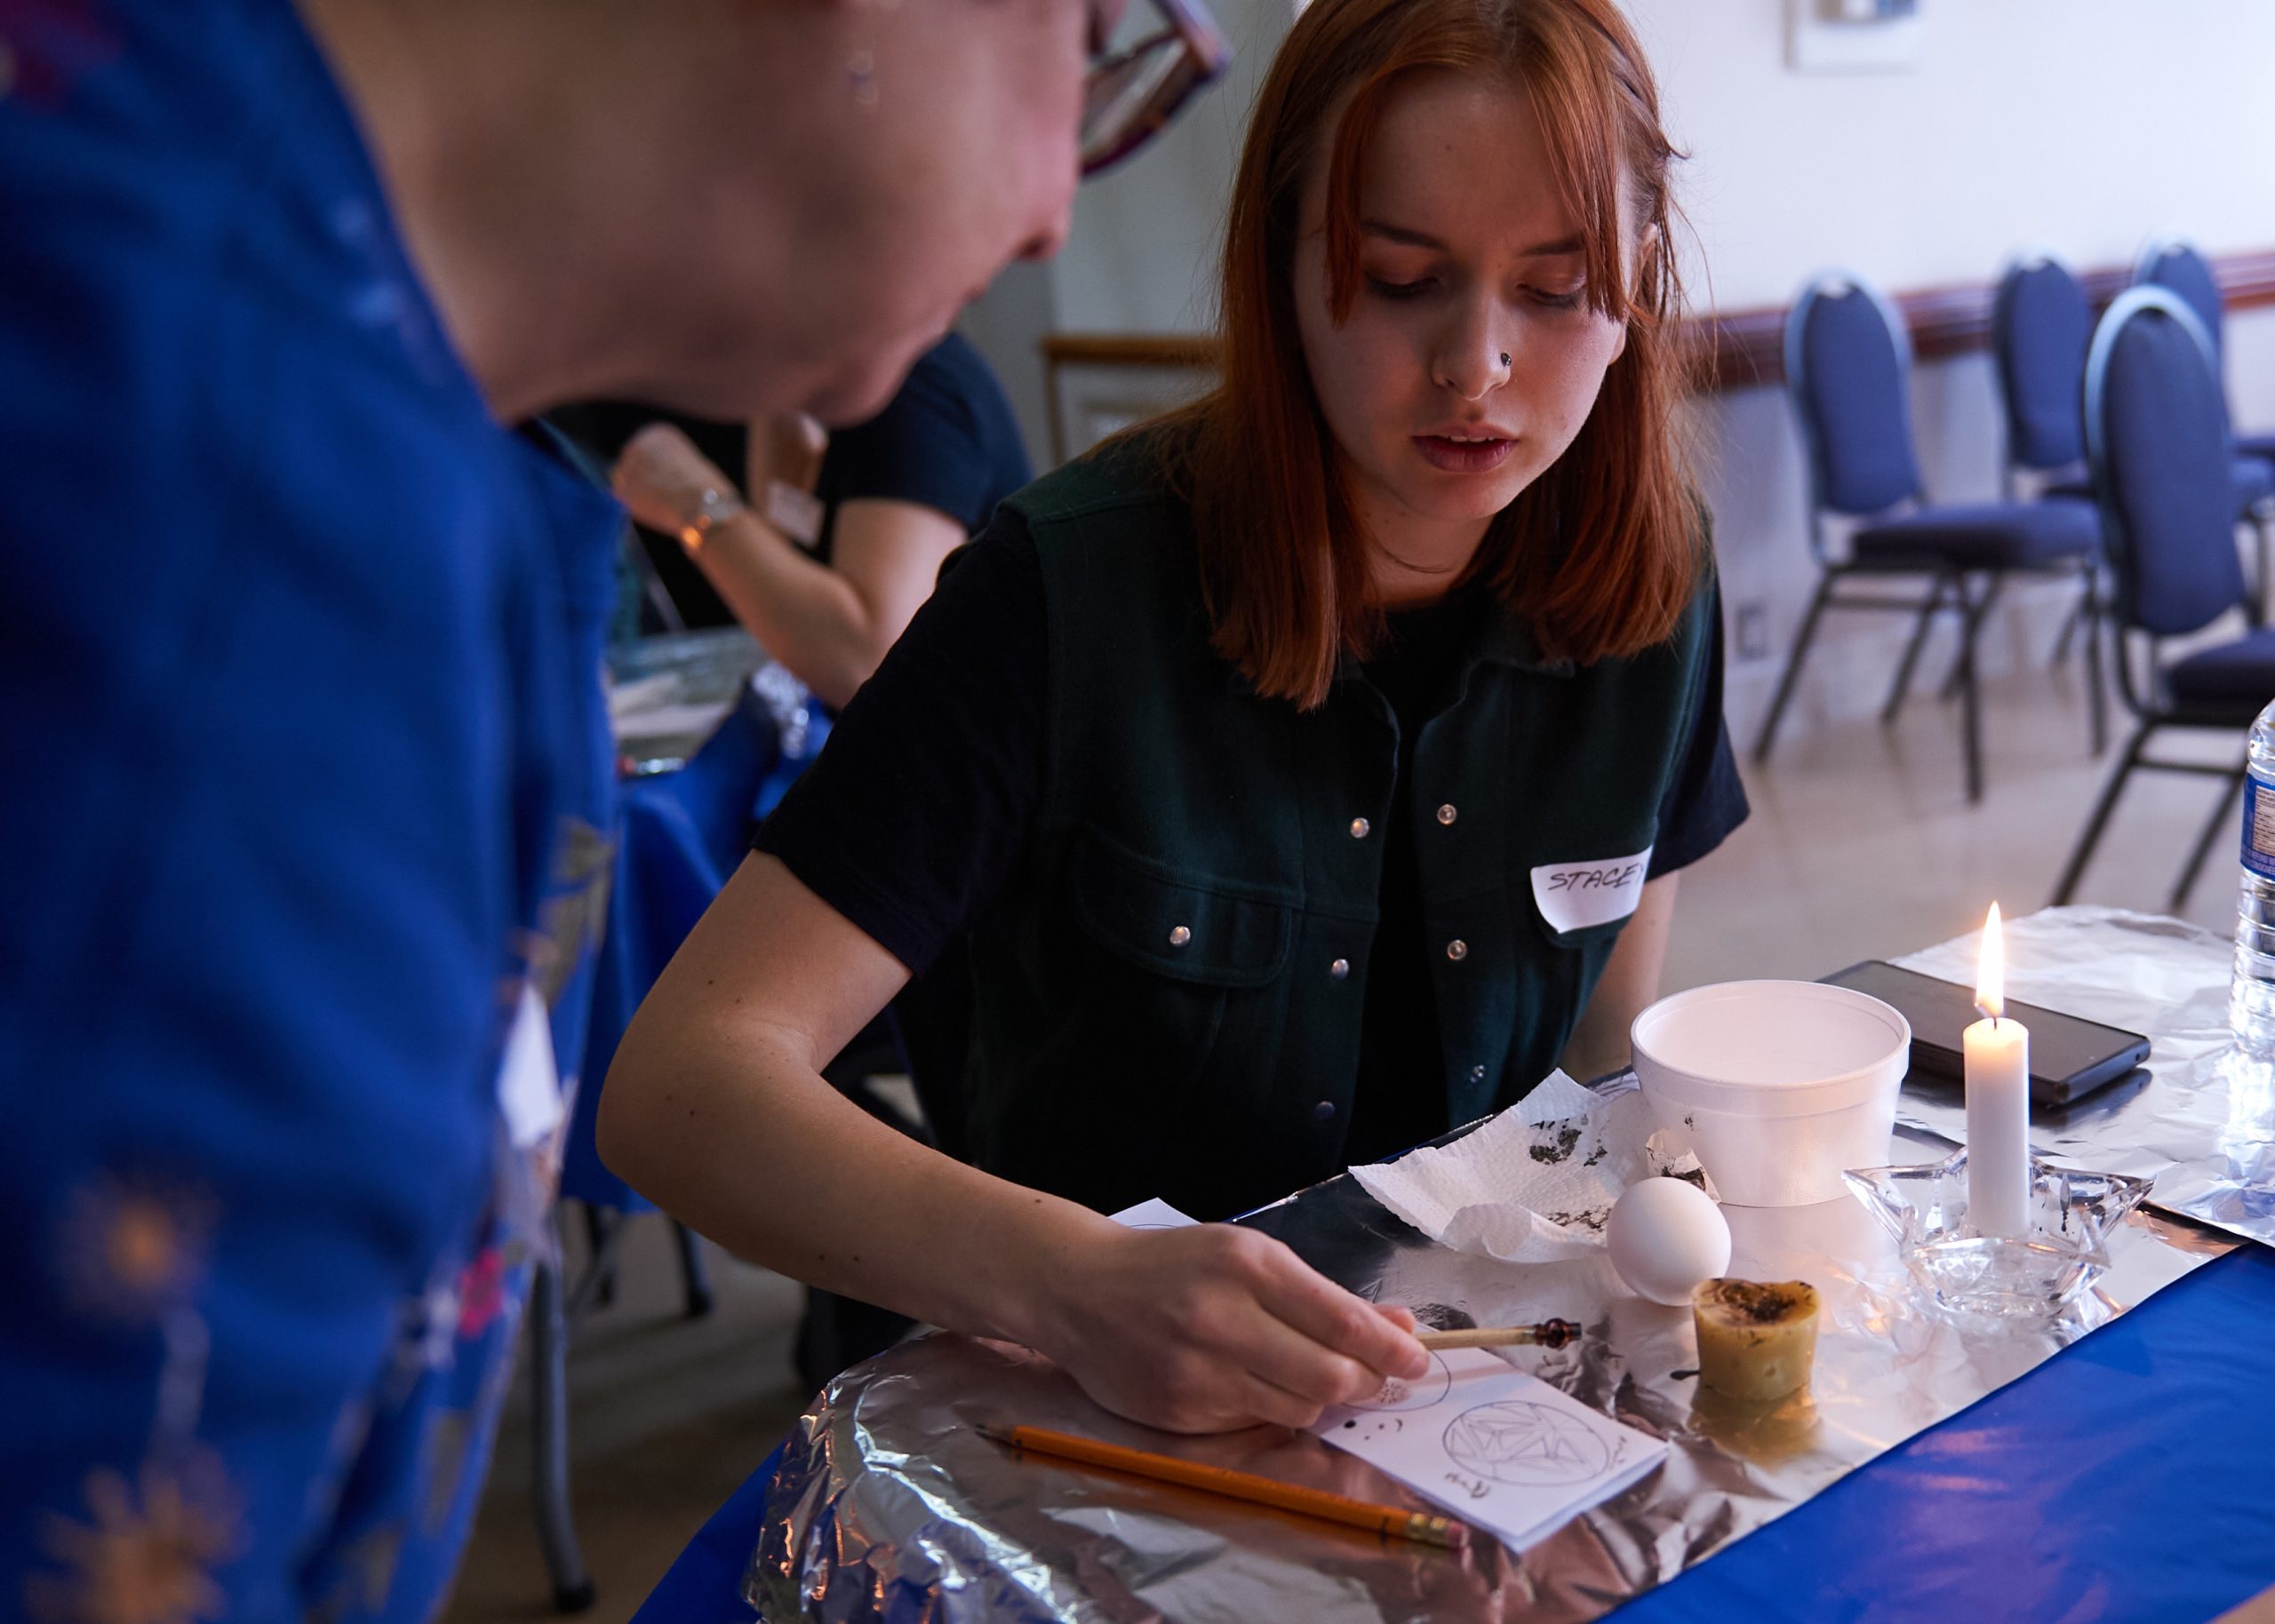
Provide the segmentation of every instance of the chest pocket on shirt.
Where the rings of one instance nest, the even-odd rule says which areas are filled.
[[[1069,871],[1069,907],[1090,951],[1077,951],[1074,972],[1088,1045],[1118,1077],[1136,1080],[1144,1095],[1170,1109],[1189,1105],[1216,1121],[1226,1106],[1240,1114],[1231,1093],[1267,1090],[1279,1048],[1284,980],[1296,921],[1292,907],[1172,873],[1095,832],[1081,842]]]
[[[1292,912],[1284,905],[1165,875],[1146,862],[1093,834],[1076,856],[1072,900],[1076,917],[1101,945],[1138,967],[1180,983],[1249,990],[1267,985],[1281,973],[1292,935]]]

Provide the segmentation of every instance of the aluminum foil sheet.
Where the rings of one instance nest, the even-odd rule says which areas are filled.
[[[1510,1361],[1672,1445],[1663,1467],[1520,1554],[1484,1537],[1461,1553],[1423,1548],[1153,1483],[1007,1452],[973,1430],[983,1421],[1054,1427],[1419,1509],[1425,1504],[1389,1476],[1308,1436],[1265,1427],[1211,1437],[1174,1438],[1109,1416],[1049,1363],[1025,1350],[941,1333],[909,1342],[837,1378],[801,1421],[768,1493],[762,1538],[746,1577],[746,1596],[768,1620],[947,1624],[970,1620],[1232,1621],[1590,1620],[1697,1563],[1900,1442],[2017,1377],[2082,1334],[2236,1243],[2220,1231],[2144,1211],[2111,1239],[2111,1270],[2063,1319],[2034,1327],[1953,1319],[1917,1295],[1886,1237],[1854,1199],[1798,1209],[1726,1209],[1735,1235],[1734,1275],[1810,1280],[1824,1298],[1811,1387],[1771,1408],[1727,1406],[1699,1389],[1690,1314],[1628,1295],[1600,1254],[1556,1263],[1512,1264],[1441,1248],[1382,1209],[1346,1174],[1243,1221],[1279,1236],[1323,1272],[1372,1299],[1403,1302],[1440,1327],[1572,1318],[1586,1333],[1564,1349],[1505,1349]],[[1944,1146],[1899,1128],[1891,1161],[1933,1160]]]
[[[2231,1077],[2223,1061],[2231,1044],[2227,1008],[2233,945],[2227,938],[2179,920],[2099,907],[2048,909],[2005,924],[2008,991],[2015,999],[2145,1034],[2152,1042],[2148,1066],[2063,1113],[2033,1115],[2032,1142],[2041,1157],[2063,1166],[2152,1178],[2155,1204],[2261,1242],[2275,1246],[2275,1095],[2264,1080]],[[1958,1143],[1964,1136],[1964,1102],[1958,1087],[1913,1079],[1899,1098],[1898,1121]],[[1979,937],[1973,934],[1895,961],[1904,967],[1972,985]]]

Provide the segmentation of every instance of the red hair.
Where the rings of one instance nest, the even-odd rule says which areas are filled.
[[[1537,108],[1561,200],[1582,229],[1589,306],[1627,325],[1626,342],[1574,443],[1492,521],[1464,580],[1484,580],[1508,608],[1527,617],[1545,651],[1583,663],[1637,652],[1671,636],[1699,579],[1699,517],[1679,456],[1674,414],[1685,384],[1674,320],[1681,297],[1669,239],[1672,147],[1661,128],[1656,85],[1632,33],[1613,0],[1314,0],[1292,28],[1263,85],[1234,181],[1223,264],[1221,382],[1207,397],[1170,417],[1177,482],[1193,509],[1213,645],[1263,692],[1314,707],[1327,697],[1341,652],[1370,653],[1383,622],[1369,586],[1368,545],[1353,514],[1303,356],[1292,290],[1300,195],[1313,163],[1327,162],[1325,244],[1329,314],[1345,321],[1360,284],[1359,185],[1368,141],[1401,75],[1436,68],[1495,79],[1529,94]]]

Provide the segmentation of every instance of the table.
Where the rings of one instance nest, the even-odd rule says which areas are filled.
[[[2268,1463],[2275,1459],[2275,1251],[2251,1245],[2200,1270],[1978,1405],[1904,1444],[1773,1524],[1612,1614],[1622,1624],[1727,1624],[1733,1620],[1814,1624],[1870,1619],[1876,1624],[1971,1624],[1979,1620],[2206,1620],[2275,1583],[2275,1513],[2269,1510]],[[755,1545],[778,1449],[708,1521],[635,1614],[635,1624],[749,1618],[738,1597],[744,1569]]]
[[[746,853],[750,832],[820,748],[829,726],[800,688],[739,627],[643,638],[613,657],[612,721],[623,762],[616,868],[596,966],[584,1073],[564,1145],[561,1194],[617,1212],[645,1212],[651,1206],[602,1165],[595,1142],[601,1083],[631,1017],[662,969]]]
[[[2275,1421],[2275,1252],[2247,1244],[2183,1278],[1989,1397],[1886,1452],[1764,1527],[1627,1604],[1623,1618],[2207,1618],[2275,1584],[2275,1520],[2262,1484]],[[724,1615],[759,1533],[770,1463],[719,1515],[656,1592],[650,1617]],[[1612,1532],[1677,1543],[1655,1571],[1686,1565],[1685,1549],[1712,1552],[1732,1531],[1646,1524]],[[1333,1214],[1353,1234],[1386,1219],[1352,1184],[1343,1196],[1308,1192],[1297,1206]],[[1590,1574],[1551,1572],[1556,1616],[1587,1616]],[[957,1456],[948,1434],[921,1457],[938,1471]],[[1607,1570],[1594,1608],[1635,1588]],[[1322,1617],[1336,1611],[1332,1588],[1302,1605]],[[1118,1536],[1143,1537],[1144,1516],[1113,1524]],[[2204,976],[2221,975],[2216,943],[2206,939]],[[2178,1041],[2170,1047],[2186,1065],[2203,1057]],[[1264,1227],[1287,1229],[1289,1219],[1267,1210]],[[1082,1596],[1121,1594],[1104,1580]],[[2203,1249],[2226,1251],[2235,1240],[2220,1235]],[[2175,1181],[2194,1201],[2202,1188]]]

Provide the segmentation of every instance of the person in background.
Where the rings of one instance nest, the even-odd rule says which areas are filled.
[[[802,413],[741,427],[692,419],[662,420],[641,406],[609,403],[550,413],[551,420],[614,468],[614,490],[643,529],[694,565],[707,593],[690,592],[685,578],[665,577],[695,624],[714,624],[729,613],[828,707],[842,710],[930,594],[946,557],[983,527],[999,502],[1032,476],[1015,414],[986,362],[966,338],[953,332],[920,359],[893,401],[871,420],[828,434]]]
[[[600,1150],[624,1177],[687,1222],[770,1268],[1049,1356],[1107,1409],[1179,1431],[1291,1425],[1427,1366],[1407,1311],[1344,1291],[1265,1232],[1224,1222],[1130,1230],[1105,1214],[1155,1196],[1204,1221],[1226,1219],[1520,1100],[1560,1063],[1585,1078],[1619,1063],[1631,1019],[1654,995],[1679,877],[1746,816],[1720,712],[1720,617],[1710,544],[1675,433],[1682,383],[1669,146],[1648,64],[1615,0],[1311,0],[1265,76],[1233,187],[1222,282],[1223,382],[1209,396],[1045,477],[1004,504],[847,710],[631,1023],[600,1105]],[[818,1066],[946,942],[970,933],[972,1166],[895,1138],[829,1090]]]
[[[988,521],[999,502],[1028,482],[1031,473],[1016,417],[990,368],[969,341],[953,332],[920,360],[900,391],[877,418],[826,436],[802,413],[741,427],[692,418],[660,421],[635,404],[601,403],[551,413],[548,419],[615,468],[614,482],[675,599],[698,625],[731,617],[834,711],[869,678],[930,591],[947,557]],[[876,1118],[955,1155],[963,1153],[962,1070],[971,997],[964,949],[954,943],[823,1071],[828,1080]],[[810,1389],[906,1333],[908,1317],[811,1287],[793,1349],[799,1381]],[[872,1085],[876,1073],[906,1069],[923,1117],[914,1123]],[[723,469],[745,470],[740,487]]]
[[[742,421],[800,410],[834,426],[868,418],[1007,260],[1057,248],[1083,159],[1155,128],[1207,63],[1130,107],[1111,93],[1129,74],[1098,57],[1119,0],[928,0],[619,6],[587,0],[0,0],[0,845],[13,859],[0,962],[0,1614],[57,1621],[423,1619],[444,1596],[483,1475],[548,1169],[610,848],[611,764],[597,675],[621,510],[505,426],[571,400],[625,397]]]

